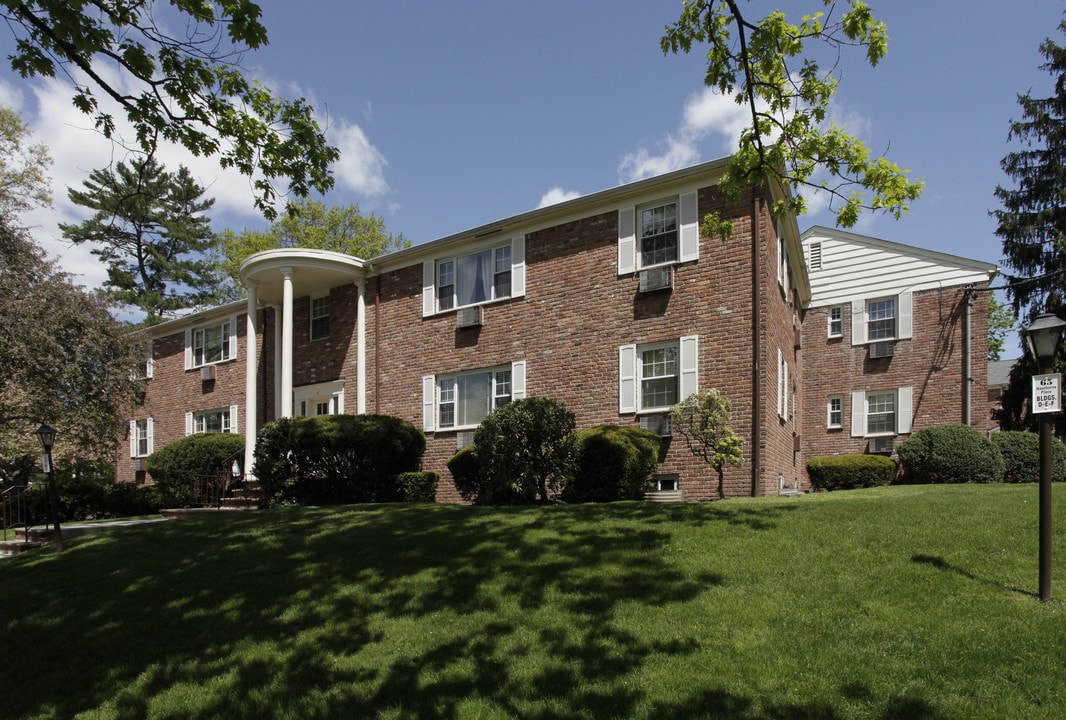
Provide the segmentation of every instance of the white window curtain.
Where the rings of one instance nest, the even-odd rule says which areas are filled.
[[[494,266],[492,260],[492,251],[485,251],[478,253],[457,258],[457,304],[461,306],[484,302],[490,299],[490,292],[492,272]]]

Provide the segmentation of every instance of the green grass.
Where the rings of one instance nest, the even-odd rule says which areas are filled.
[[[737,718],[753,720],[1060,718],[1066,705],[1066,603],[1037,601],[1037,487],[992,485],[881,488],[784,499],[737,500],[704,505],[639,504],[503,509],[444,506],[372,506],[227,514],[117,530],[71,540],[62,555],[26,555],[0,563],[0,642],[6,661],[0,681],[0,718]],[[1056,567],[1066,567],[1066,498],[1056,486]],[[1060,569],[1054,576],[1055,593],[1066,599],[1066,574]]]

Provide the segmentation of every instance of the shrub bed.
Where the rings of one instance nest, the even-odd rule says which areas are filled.
[[[889,457],[880,455],[856,454],[848,455],[810,458],[806,465],[810,481],[814,488],[828,491],[870,487],[889,484],[895,476],[897,469],[896,463]]]
[[[233,457],[242,455],[244,447],[244,437],[229,433],[196,433],[169,444],[147,457],[147,473],[157,485],[165,507],[187,507],[194,501],[194,483],[202,479],[219,477],[220,473],[228,473]]]
[[[898,445],[897,451],[903,470],[903,483],[980,483],[1001,482],[1004,476],[1004,462],[998,450],[986,436],[972,427],[961,424],[949,424],[922,429]]]
[[[1017,431],[1005,431],[992,434],[991,441],[1004,460],[1004,481],[1014,483],[1039,482],[1039,435],[1031,432]],[[1059,482],[1066,480],[1066,445],[1052,437],[1052,480]]]
[[[658,434],[633,426],[602,425],[575,433],[578,461],[573,480],[566,485],[561,497],[568,502],[604,502],[642,499],[645,492],[652,487],[651,477],[659,465],[662,439]]]

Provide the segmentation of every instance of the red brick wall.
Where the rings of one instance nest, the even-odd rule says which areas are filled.
[[[886,390],[904,386],[913,387],[913,432],[934,425],[964,422],[965,310],[965,287],[949,287],[913,293],[913,338],[897,341],[892,358],[870,359],[866,345],[851,346],[850,308],[844,311],[844,337],[827,339],[827,308],[814,308],[807,312],[803,332],[808,408],[804,418],[803,444],[807,457],[860,453],[867,451],[867,439],[851,436],[851,395],[853,391]],[[986,429],[987,397],[987,304],[978,293],[971,309],[971,424],[982,432]],[[838,430],[826,430],[826,403],[830,395],[840,395],[843,400],[843,427]]]
[[[368,410],[399,416],[422,427],[422,377],[503,365],[520,360],[527,361],[527,395],[561,399],[575,413],[579,428],[602,424],[637,424],[636,416],[618,412],[618,348],[623,345],[659,342],[699,334],[699,386],[719,388],[733,403],[733,428],[747,439],[745,466],[725,470],[726,495],[751,494],[750,440],[752,436],[751,380],[752,376],[750,231],[753,198],[727,209],[712,189],[699,193],[699,214],[720,210],[735,221],[737,233],[726,243],[703,237],[699,261],[676,267],[672,292],[639,294],[636,275],[617,276],[617,211],[529,233],[526,239],[526,296],[485,306],[481,328],[457,330],[454,311],[422,319],[422,264],[412,265],[372,281],[368,307],[368,338],[380,323],[381,332],[367,349],[369,387]],[[679,474],[686,500],[707,500],[717,496],[717,474],[689,452],[681,437],[670,439],[661,472]],[[456,432],[429,433],[424,468],[442,472],[439,500],[459,500],[445,463],[456,451]],[[776,492],[778,471],[793,474],[791,429],[763,439],[771,451],[765,466]],[[764,304],[764,318],[774,323],[773,336],[787,335],[792,349],[791,309],[783,319],[776,317],[788,305],[777,290],[777,299]],[[763,218],[763,255],[776,254],[772,222]],[[764,395],[764,403],[776,408],[776,395]],[[778,435],[787,438],[787,453],[780,451]],[[775,264],[768,265],[776,292]]]

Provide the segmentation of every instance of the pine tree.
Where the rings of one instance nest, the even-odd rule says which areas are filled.
[[[1031,92],[1018,96],[1023,119],[1010,122],[1009,140],[1019,142],[1019,148],[1007,154],[1001,162],[1002,169],[1016,183],[1014,188],[998,186],[994,192],[1003,207],[990,213],[998,222],[996,233],[1002,240],[1004,257],[1011,272],[1003,273],[1009,284],[1008,295],[1015,313],[1021,315],[1025,327],[1041,312],[1066,313],[1066,197],[1063,191],[1066,186],[1066,49],[1048,37],[1039,46],[1045,61],[1040,67],[1051,75],[1055,94],[1045,98],[1034,97]],[[1011,385],[1005,393],[999,419],[1005,429],[1020,429],[1034,424],[1032,415],[1025,412],[1025,401],[1029,396],[1030,379],[1037,365],[1023,347],[1024,354],[1011,374]],[[1058,29],[1066,34],[1066,21],[1062,21]],[[1063,366],[1061,358],[1055,364],[1057,370]]]
[[[95,246],[92,251],[107,264],[108,278],[105,287],[113,301],[139,308],[146,313],[146,324],[154,324],[184,309],[198,306],[211,297],[213,274],[202,254],[210,248],[214,238],[206,212],[214,203],[214,199],[203,199],[204,188],[197,184],[183,165],[176,173],[167,172],[153,157],[110,168],[92,171],[82,190],[70,189],[69,196],[74,203],[94,211],[93,216],[78,225],[60,224],[64,237],[76,243],[91,242]]]

